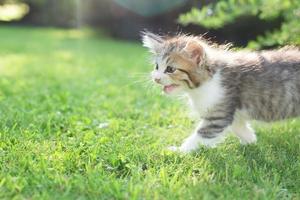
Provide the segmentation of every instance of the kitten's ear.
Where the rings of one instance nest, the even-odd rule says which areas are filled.
[[[190,58],[198,64],[203,60],[204,56],[204,50],[203,48],[198,42],[194,41],[190,41],[190,43],[189,41],[184,49],[184,51],[188,54]]]
[[[161,36],[157,35],[147,31],[143,32],[142,31],[142,36],[143,46],[149,48],[150,52],[154,53],[155,54],[159,54],[161,52],[164,40]]]

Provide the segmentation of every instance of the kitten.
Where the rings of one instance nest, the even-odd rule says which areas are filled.
[[[276,50],[252,52],[248,51],[233,51],[228,48],[211,44],[200,37],[181,35],[173,37],[163,37],[146,31],[143,35],[143,44],[153,53],[155,62],[155,68],[151,74],[154,81],[162,86],[165,94],[174,94],[185,93],[189,98],[193,109],[200,114],[202,120],[195,132],[186,139],[180,147],[172,147],[171,150],[178,150],[182,152],[190,152],[197,149],[201,145],[212,147],[216,145],[224,139],[225,133],[229,128],[239,138],[242,144],[250,144],[256,142],[256,136],[248,121],[252,119],[270,122],[300,116],[300,53],[299,49],[292,47],[288,47]]]

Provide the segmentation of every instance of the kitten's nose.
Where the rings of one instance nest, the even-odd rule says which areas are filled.
[[[161,79],[160,78],[156,78],[153,80],[157,83],[160,83],[161,81]]]

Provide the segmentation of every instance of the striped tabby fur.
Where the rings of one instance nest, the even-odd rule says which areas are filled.
[[[189,137],[185,141],[180,147],[172,147],[173,150],[179,150],[183,152],[189,152],[196,149],[200,144],[208,146],[214,146],[224,138],[226,130],[231,129],[240,139],[242,143],[247,144],[256,142],[256,135],[247,121],[254,119],[269,122],[300,116],[300,53],[299,49],[292,47],[286,47],[278,50],[262,51],[234,51],[230,50],[225,46],[219,46],[211,44],[200,37],[181,35],[173,37],[164,37],[147,32],[143,33],[143,40],[144,46],[148,47],[153,54],[156,67],[152,73],[152,76],[155,81],[163,86],[165,93],[170,94],[179,94],[183,93],[188,95],[193,109],[199,113],[202,120],[195,132]]]

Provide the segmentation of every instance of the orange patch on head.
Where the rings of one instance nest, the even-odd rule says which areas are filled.
[[[185,83],[189,86],[187,87],[193,88],[198,87],[201,83],[202,82],[208,78],[209,76],[206,70],[202,69],[199,65],[190,58],[179,53],[171,53],[169,57],[171,65],[177,69],[175,73],[169,75],[174,80],[187,82]]]

